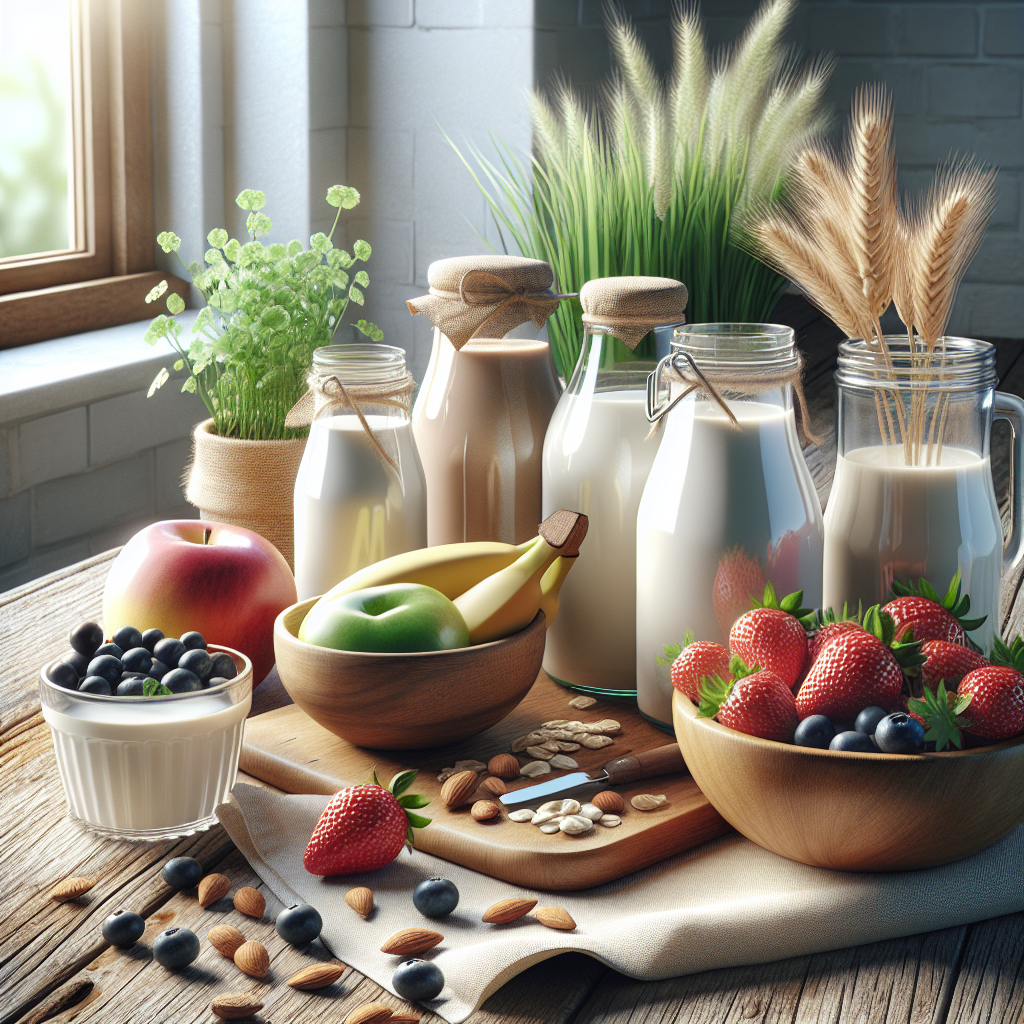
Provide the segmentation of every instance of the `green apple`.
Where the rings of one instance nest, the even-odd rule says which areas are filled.
[[[397,583],[363,589],[329,599],[323,598],[313,606],[300,626],[299,639],[312,644],[337,650],[384,653],[407,653],[446,650],[469,646],[470,640],[465,620],[452,601],[435,589],[424,585],[408,583]]]

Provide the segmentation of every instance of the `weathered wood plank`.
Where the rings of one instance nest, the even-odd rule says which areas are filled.
[[[949,1006],[948,1024],[1020,1024],[1024,1019],[1024,914],[1015,914],[978,923],[970,927],[959,973]]]

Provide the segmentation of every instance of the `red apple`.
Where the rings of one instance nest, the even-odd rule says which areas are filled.
[[[295,581],[283,556],[268,540],[242,527],[198,520],[172,520],[155,523],[134,535],[115,558],[106,579],[103,604],[103,621],[106,635],[126,624],[142,629],[159,628],[168,637],[179,637],[192,629],[202,633],[207,642],[240,650],[252,660],[254,685],[261,683],[274,665],[273,622],[279,613],[297,600]]]

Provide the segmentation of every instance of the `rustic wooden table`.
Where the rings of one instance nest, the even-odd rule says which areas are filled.
[[[171,923],[200,928],[196,899],[171,892],[159,878],[159,867],[172,856],[189,855],[230,876],[236,885],[262,885],[220,827],[176,843],[119,843],[97,838],[66,816],[62,791],[37,695],[37,672],[42,662],[65,647],[68,632],[78,621],[99,616],[103,583],[112,551],[0,596],[0,1024],[32,1024],[44,1020],[106,1023],[213,1021],[208,1004],[217,993],[252,989],[266,1004],[260,1019],[285,1024],[321,1019],[340,1022],[358,1004],[379,998],[398,1007],[399,1001],[351,969],[325,995],[247,980],[207,945],[193,966],[174,975],[151,963],[147,941]],[[1024,1020],[1024,912],[967,926],[753,967],[709,972],[659,983],[637,983],[583,955],[568,952],[527,970],[494,994],[470,1021],[596,1024],[767,1022],[1018,1024]],[[807,456],[823,499],[829,491],[834,454],[832,370],[835,364],[835,331],[800,301],[786,299],[776,317],[797,326],[807,358],[807,388],[815,429],[830,440]],[[149,922],[144,942],[126,953],[107,948],[100,935],[102,919],[123,906],[139,911]],[[1019,343],[999,344],[1000,388],[1024,395],[1024,361]],[[48,892],[57,881],[71,875],[98,876],[99,882],[83,899],[63,905],[48,901]],[[278,982],[308,963],[308,954],[268,943],[274,952],[271,971]],[[1005,633],[1017,633],[1024,613],[1016,579],[1007,582]],[[259,691],[256,711],[265,710],[275,688],[269,682]],[[269,937],[271,924],[246,923],[249,937]],[[442,1024],[427,1012],[423,1024]],[[1006,490],[1000,475],[996,492]]]

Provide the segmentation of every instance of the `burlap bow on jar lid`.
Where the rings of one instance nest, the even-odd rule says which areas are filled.
[[[539,329],[543,327],[561,299],[571,297],[551,291],[554,278],[550,265],[543,261],[524,257],[501,255],[478,255],[437,260],[428,267],[429,294],[406,301],[411,314],[423,313],[450,341],[458,351],[473,337],[502,338],[510,331],[529,320]]]
[[[594,279],[586,283],[580,291],[580,301],[583,309],[582,320],[589,332],[598,327],[604,327],[631,349],[635,349],[644,336],[658,326],[683,323],[688,296],[687,289],[683,283],[673,279],[649,276],[624,276]]]

